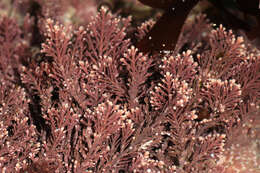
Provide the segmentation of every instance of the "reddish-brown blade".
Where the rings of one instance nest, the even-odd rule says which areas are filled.
[[[251,39],[260,38],[260,11],[259,7],[260,3],[259,0],[252,0],[248,1],[242,0],[237,0],[237,3],[240,10],[247,14],[249,14],[255,16],[258,23],[256,24],[258,25],[250,29],[250,31],[247,31],[246,34],[250,40]]]
[[[181,1],[179,0],[139,0],[140,2],[144,4],[154,8],[167,9],[172,5],[174,1]]]
[[[259,0],[247,0],[249,1],[243,0],[238,0],[236,1],[238,5],[240,10],[246,13],[255,15],[259,15],[260,13],[259,4]]]
[[[186,0],[180,1],[182,0],[177,0],[167,9],[163,15],[157,22],[148,34],[139,42],[138,42],[136,46],[143,52],[145,53],[157,51],[163,51],[174,50],[176,44],[184,23],[191,9],[197,4],[199,0]]]

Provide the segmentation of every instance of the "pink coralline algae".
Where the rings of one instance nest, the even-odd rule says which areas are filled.
[[[141,40],[155,23],[151,19],[136,28],[131,23],[132,17],[123,18],[102,6],[89,23],[79,20],[67,23],[61,18],[50,15],[54,12],[49,10],[48,16],[40,15],[33,16],[25,15],[23,21],[18,23],[16,18],[1,16],[0,23],[0,172],[96,172],[130,172],[137,173],[146,172],[150,173],[157,172],[195,173],[212,172],[246,172],[256,173],[260,168],[259,149],[260,63],[260,51],[245,37],[239,36],[222,26],[214,27],[204,15],[200,15],[185,24],[174,50],[165,50],[158,52],[144,53],[134,46],[133,39]],[[43,10],[52,9],[40,3]],[[37,16],[37,25],[33,22]],[[39,44],[34,40],[39,38]]]

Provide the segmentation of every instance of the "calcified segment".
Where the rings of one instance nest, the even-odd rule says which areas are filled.
[[[198,63],[196,62],[194,62],[192,55],[192,51],[190,50],[187,51],[182,53],[183,54],[178,54],[177,56],[169,55],[168,57],[164,57],[162,61],[163,61],[163,64],[160,66],[164,72],[168,71],[181,80],[185,80],[189,81],[195,78],[196,76]]]
[[[161,83],[154,87],[154,91],[150,91],[151,97],[151,103],[153,107],[157,110],[161,109],[165,104],[169,104],[174,106],[174,110],[177,107],[184,107],[189,101],[194,93],[192,88],[190,82],[195,79],[197,70],[197,63],[193,61],[191,54],[191,50],[185,52],[181,55],[165,57],[163,59],[163,65],[160,66],[164,73],[164,77]]]
[[[146,81],[152,74],[148,72],[148,69],[152,67],[153,60],[148,58],[148,56],[138,52],[138,49],[133,46],[130,47],[124,55],[124,58],[121,58],[120,60],[126,68],[128,70],[130,78],[129,76],[128,80],[127,85],[129,88],[128,93],[130,102],[129,103],[131,108],[138,106],[139,100],[141,96],[145,94],[145,83]]]
[[[155,21],[151,19],[147,21],[141,24],[142,25],[137,28],[137,32],[136,35],[137,39],[141,40],[151,29],[154,25],[155,23]],[[149,36],[149,40],[152,40],[152,38],[153,37]]]
[[[186,81],[179,81],[178,78],[176,78],[174,79],[170,73],[171,72],[166,72],[165,77],[166,78],[161,81],[165,83],[159,83],[158,86],[155,86],[154,91],[152,91],[150,92],[151,96],[151,101],[150,101],[155,110],[159,110],[159,109],[163,108],[164,104],[168,103],[168,102],[172,105],[174,105],[174,109],[176,109],[176,107],[184,107],[187,103],[191,97],[193,93],[192,90],[192,88],[188,88],[188,85]],[[161,97],[158,98],[158,93]]]
[[[209,104],[209,106],[212,110],[212,116],[228,116],[224,114],[226,114],[235,116],[235,114],[234,114],[237,110],[237,106],[242,103],[241,93],[242,93],[240,84],[236,84],[234,79],[228,80],[223,81],[219,79],[215,79],[209,78],[207,82],[204,84],[205,88],[202,88],[202,94],[203,98],[205,98]],[[220,117],[223,118],[225,117]]]

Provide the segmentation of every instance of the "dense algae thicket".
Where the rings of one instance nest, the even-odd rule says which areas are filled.
[[[201,1],[196,5],[195,1],[173,1],[177,4],[168,4],[177,16],[182,14],[180,8],[187,7],[193,10],[178,23],[176,16],[167,24],[160,21],[168,21],[170,13],[162,7],[163,11],[144,6],[139,1],[131,0],[108,1],[92,0],[85,1],[75,0],[63,1],[17,0],[17,1],[0,1],[0,172],[62,172],[123,172],[157,172],[195,173],[212,172],[243,172],[253,173],[260,172],[260,151],[259,147],[260,133],[260,54],[257,35],[235,26],[235,24],[227,25],[230,29],[226,29],[225,20],[221,25],[212,22],[222,23],[220,19],[214,18],[215,13],[227,15],[225,10],[216,9],[212,12],[216,4],[211,5],[206,1]],[[253,13],[247,12],[253,20],[259,12]],[[142,3],[155,7],[153,0]],[[232,13],[245,13],[242,8]],[[170,29],[176,24],[178,30]],[[228,12],[230,7],[223,3]],[[252,32],[257,27],[252,26]],[[208,16],[200,13],[205,12]]]

